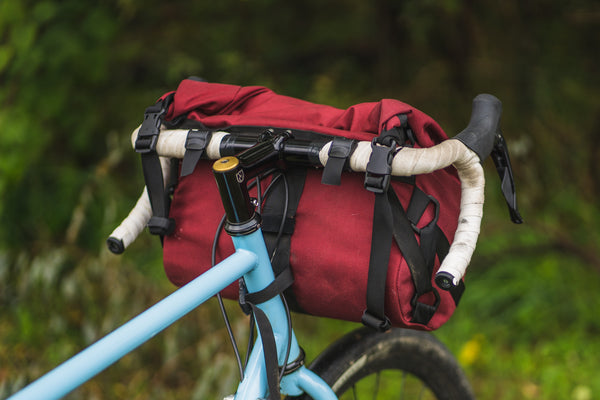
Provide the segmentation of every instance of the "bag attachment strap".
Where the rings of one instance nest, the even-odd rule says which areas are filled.
[[[389,329],[391,325],[389,319],[385,314],[385,290],[390,252],[393,238],[409,267],[415,290],[411,303],[413,309],[411,322],[426,325],[432,318],[440,304],[440,295],[431,283],[436,254],[441,261],[448,252],[449,244],[443,233],[437,224],[439,213],[439,204],[435,198],[427,195],[417,187],[415,176],[402,181],[415,187],[406,213],[394,190],[389,188],[391,176],[391,163],[395,154],[400,146],[413,146],[415,142],[414,134],[410,128],[406,114],[399,114],[400,126],[384,132],[372,141],[372,154],[366,169],[365,188],[375,193],[374,217],[366,299],[367,307],[363,314],[362,323],[381,332]],[[431,202],[435,206],[435,218],[426,226],[419,229],[417,224]],[[464,284],[452,294],[456,303],[464,289]],[[426,302],[420,301],[421,297],[430,293],[434,296]],[[420,246],[415,237],[415,233],[420,235]]]
[[[185,149],[186,149],[182,163],[180,176],[183,177],[192,174],[198,162],[204,154],[212,135],[211,131],[203,130],[204,131],[196,130],[189,130],[188,134],[186,138]]]
[[[392,209],[387,195],[391,177],[391,164],[401,139],[396,128],[382,133],[379,137],[374,138],[371,146],[372,152],[366,170],[364,187],[375,194],[374,214],[366,299],[367,307],[363,314],[362,319],[363,324],[379,331],[385,331],[391,328],[391,324],[385,313],[385,286],[393,233]]]
[[[428,271],[430,277],[433,273],[436,254],[440,262],[445,258],[449,251],[450,244],[446,236],[437,223],[439,218],[440,203],[434,197],[423,192],[419,187],[415,185],[413,191],[409,204],[406,211],[406,216],[410,222],[413,231],[419,235],[421,252],[425,259],[425,265]],[[425,227],[419,228],[416,226],[430,204],[434,205],[434,217]],[[464,281],[460,281],[459,284],[453,287],[449,290],[457,306],[465,288]],[[421,292],[421,295],[427,292]]]
[[[357,145],[357,141],[342,137],[335,137],[332,141],[328,154],[329,157],[323,171],[321,183],[329,185],[341,185],[341,175],[343,170],[348,167],[350,157]]]
[[[163,236],[172,233],[176,224],[173,219],[168,218],[169,208],[169,193],[165,189],[161,165],[156,149],[161,124],[175,95],[171,94],[145,110],[144,119],[139,130],[135,145],[135,151],[141,155],[143,171],[153,214],[148,223],[149,230],[153,234]]]
[[[267,316],[257,305],[265,302],[283,293],[283,291],[290,287],[294,280],[291,269],[287,268],[278,275],[272,283],[260,291],[246,294],[245,285],[240,285],[240,305],[242,309],[249,308],[254,315],[260,334],[263,347],[269,391],[269,400],[280,400],[279,381],[279,369],[276,344],[272,327]]]
[[[285,176],[280,179],[273,185],[261,211],[263,236],[269,253],[272,255],[271,263],[276,276],[284,271],[291,268],[290,264],[291,250],[291,239],[294,231],[296,214],[304,187],[307,174],[306,168],[290,168],[284,172]],[[302,313],[302,309],[299,305],[292,290],[285,290],[285,297],[291,309]]]

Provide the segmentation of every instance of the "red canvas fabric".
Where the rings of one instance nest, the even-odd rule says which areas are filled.
[[[343,173],[341,186],[322,185],[320,170],[309,170],[296,215],[296,225],[291,241],[291,266],[295,279],[292,289],[299,305],[305,312],[315,315],[359,322],[366,307],[366,292],[372,229],[374,195],[363,188],[364,173]],[[166,119],[171,119],[184,115],[189,119],[199,121],[207,127],[222,129],[231,126],[262,126],[303,130],[369,141],[376,135],[399,124],[397,114],[408,113],[408,121],[415,134],[418,147],[429,147],[447,138],[437,123],[425,114],[402,102],[394,100],[358,104],[347,109],[339,109],[279,95],[264,87],[244,87],[185,80],[176,91]],[[210,268],[212,243],[220,220],[224,213],[211,170],[212,162],[202,161],[191,175],[181,178],[174,193],[170,214],[176,223],[175,231],[164,239],[164,263],[167,276],[176,285],[183,285]],[[386,313],[393,325],[427,330],[436,329],[448,320],[456,307],[449,292],[440,291],[441,301],[438,311],[426,326],[411,323],[412,309],[411,305],[414,289],[410,272],[398,248],[394,245],[391,249],[385,295]],[[460,197],[460,184],[453,167],[417,177],[415,184],[425,192],[437,198],[440,203],[439,226],[451,243],[456,228]],[[408,205],[413,189],[412,185],[394,182],[393,187],[404,207]],[[224,234],[220,237],[217,255],[219,261],[234,252],[230,237]],[[238,299],[237,284],[224,290],[224,297]],[[434,217],[429,209],[418,224],[423,227]],[[420,301],[434,303],[432,295]],[[436,260],[436,271],[440,263]]]

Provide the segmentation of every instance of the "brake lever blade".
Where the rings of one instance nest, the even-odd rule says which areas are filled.
[[[508,207],[511,221],[516,224],[520,224],[524,222],[518,210],[516,196],[516,192],[513,173],[508,150],[505,139],[499,131],[496,134],[494,146],[490,155],[495,165],[501,181],[501,189]]]

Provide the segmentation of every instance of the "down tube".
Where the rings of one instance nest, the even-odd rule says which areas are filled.
[[[231,256],[114,331],[59,366],[6,400],[34,400],[45,399],[52,400],[61,398],[145,342],[236,280],[256,266],[257,258],[254,253],[244,250],[238,250]]]

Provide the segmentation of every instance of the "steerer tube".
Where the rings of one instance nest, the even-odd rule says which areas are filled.
[[[256,231],[260,225],[260,216],[255,212],[255,208],[251,201],[247,188],[245,173],[241,166],[238,158],[234,157],[224,157],[213,163],[213,172],[222,200],[223,205],[225,209],[227,221],[225,228],[226,232],[233,236],[245,235]]]

